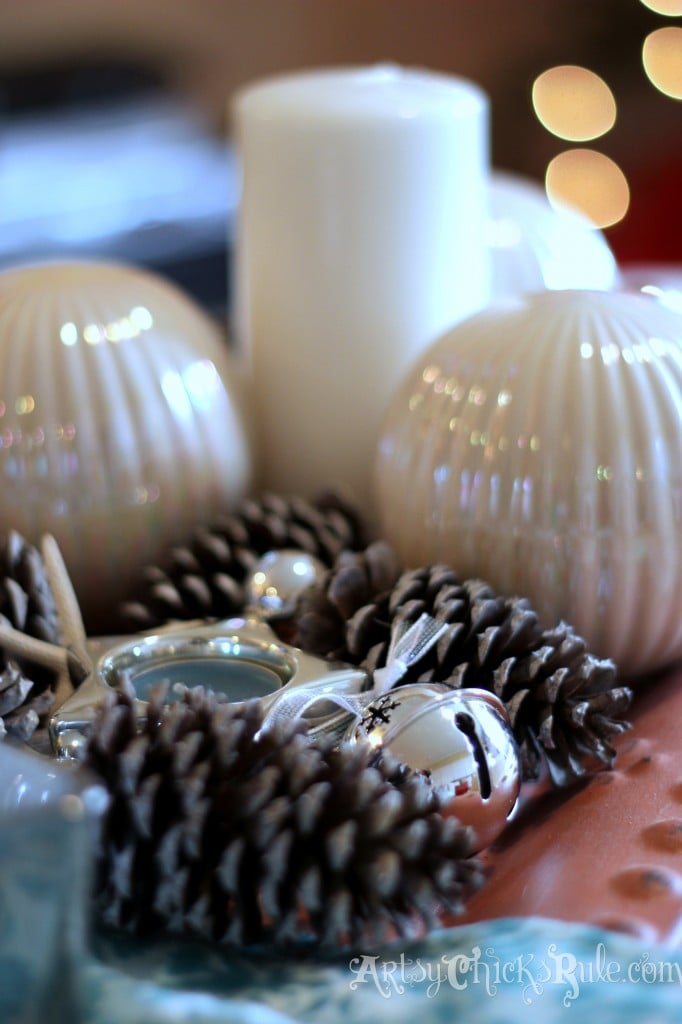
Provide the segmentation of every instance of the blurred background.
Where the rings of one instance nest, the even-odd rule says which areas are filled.
[[[682,264],[682,106],[682,0],[389,0],[116,0],[0,0],[0,267],[32,259],[68,255],[96,255],[129,260],[168,273],[216,313],[229,307],[228,289],[231,227],[237,195],[234,159],[229,143],[229,98],[241,84],[263,75],[300,67],[392,61],[455,73],[477,81],[491,96],[493,166],[567,189],[594,166],[601,177],[591,190],[621,197],[600,222],[620,262]],[[577,66],[592,73],[607,100],[600,128],[562,126],[551,111],[551,69]]]

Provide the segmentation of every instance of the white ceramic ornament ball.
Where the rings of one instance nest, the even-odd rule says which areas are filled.
[[[624,290],[643,294],[682,315],[682,264],[631,264],[622,268],[620,276],[620,287]]]
[[[465,321],[437,341],[414,367],[392,400],[381,432],[376,469],[377,496],[382,532],[408,566],[445,561],[462,576],[486,579],[503,594],[527,596],[547,628],[564,619],[583,635],[594,654],[614,659],[627,678],[664,666],[682,653],[682,317],[645,297],[613,292],[549,291],[493,307]]]
[[[523,176],[495,170],[490,177],[488,237],[491,269],[491,292],[493,300],[498,301],[520,294],[548,289],[587,289],[609,290],[617,286],[620,276],[615,258],[603,233],[592,225],[588,218],[573,208],[552,206],[541,184]]]
[[[47,531],[58,539],[88,626],[106,633],[109,613],[140,577],[141,567],[154,562],[197,523],[232,507],[248,490],[251,478],[250,446],[241,405],[240,383],[226,342],[216,324],[185,294],[159,276],[129,266],[94,262],[39,264],[0,273],[0,531],[16,528],[33,544]]]

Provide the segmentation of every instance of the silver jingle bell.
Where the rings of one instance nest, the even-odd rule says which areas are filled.
[[[345,737],[350,742],[365,742],[386,748],[396,758],[415,770],[428,771],[443,800],[443,813],[455,815],[463,824],[471,826],[476,836],[476,849],[481,850],[490,845],[505,827],[517,801],[521,782],[521,769],[517,747],[502,701],[487,691],[476,689],[455,690],[440,684],[415,683],[392,689],[368,703],[361,721],[353,723]]]
[[[293,611],[298,595],[305,589],[319,580],[326,569],[323,563],[314,556],[304,551],[292,549],[282,549],[268,552],[258,561],[245,585],[245,598],[249,611],[265,619],[280,615],[285,615]]]

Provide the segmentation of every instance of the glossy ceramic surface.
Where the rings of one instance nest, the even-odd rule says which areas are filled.
[[[682,264],[634,264],[622,267],[620,284],[623,289],[632,292],[637,292],[647,296],[678,313],[682,313]]]
[[[91,853],[94,842],[94,825],[106,806],[106,796],[102,788],[92,785],[76,771],[15,749],[7,743],[0,745],[0,973],[0,1015],[5,1024],[36,1024],[48,1020],[57,1024],[70,1024],[81,1019],[86,999],[81,971],[87,948],[86,922],[89,916]]]
[[[617,756],[614,769],[596,772],[567,794],[527,784],[518,812],[498,845],[484,852],[488,882],[470,898],[463,914],[467,924],[500,917],[535,917],[558,918],[630,936],[651,947],[673,947],[682,955],[682,771],[679,730],[682,713],[682,665],[677,667],[637,693],[629,715],[634,729],[616,738]]]
[[[542,185],[530,179],[496,170],[492,175],[489,190],[490,215],[488,234],[492,279],[492,298],[497,301],[517,294],[547,289],[563,289],[584,288],[609,290],[619,281],[616,261],[602,232],[594,228],[584,216],[569,208],[559,209],[550,204]]]
[[[34,266],[2,273],[0,282],[0,530],[15,527],[34,542],[46,530],[57,537],[87,620],[92,621],[102,604],[112,609],[145,564],[155,561],[164,548],[184,535],[196,522],[233,504],[245,494],[251,480],[250,450],[239,401],[239,383],[219,328],[185,295],[161,278],[131,267],[93,262]],[[106,622],[98,621],[98,631],[106,632]]]
[[[500,592],[528,596],[547,626],[565,618],[583,635],[596,655],[613,657],[628,677],[662,665],[682,654],[682,542],[682,317],[643,297],[604,292],[556,291],[520,299],[477,315],[440,339],[408,376],[392,402],[380,442],[377,465],[378,498],[384,534],[409,566],[444,560],[462,575],[488,579]]]

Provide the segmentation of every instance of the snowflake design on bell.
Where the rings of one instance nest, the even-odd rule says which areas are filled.
[[[385,725],[391,722],[391,715],[388,713],[399,707],[401,702],[391,698],[391,694],[385,694],[376,701],[368,705],[359,727],[363,728],[367,736],[380,724]]]

